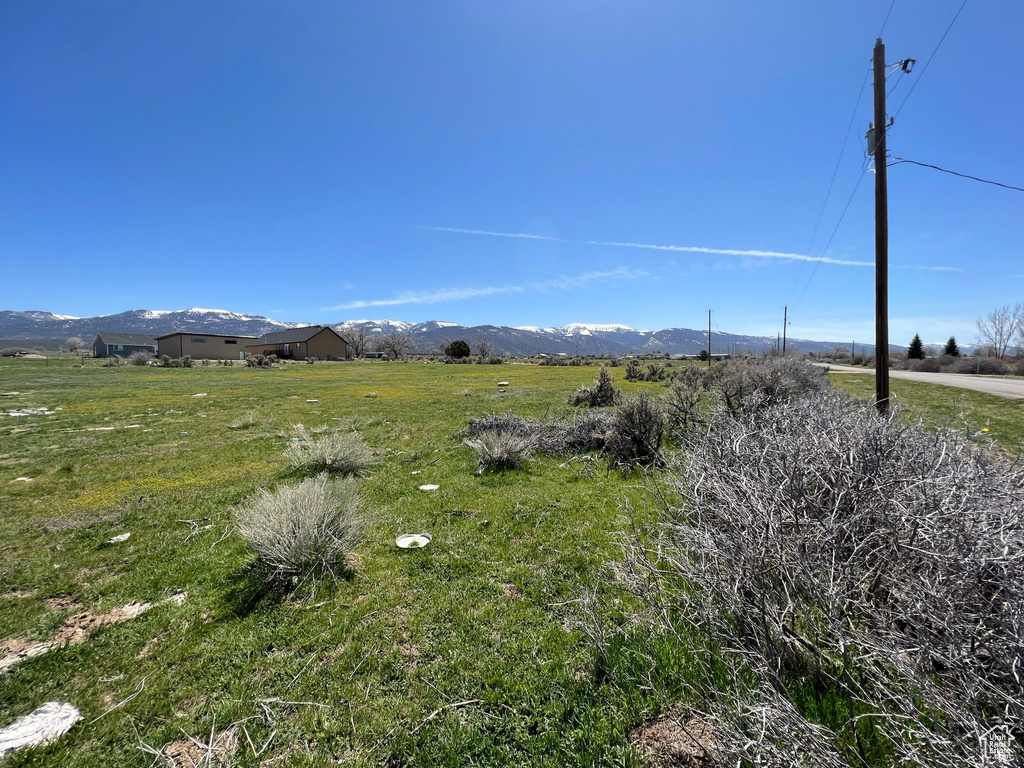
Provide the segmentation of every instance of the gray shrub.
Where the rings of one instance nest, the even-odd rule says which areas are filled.
[[[271,585],[286,589],[294,587],[305,581],[337,576],[345,570],[345,557],[360,541],[370,517],[354,477],[332,481],[326,472],[293,485],[280,487],[273,491],[260,490],[237,509],[238,532],[258,555],[255,565],[257,572]]]
[[[498,431],[487,431],[476,437],[466,439],[464,443],[478,454],[478,474],[488,470],[504,470],[521,468],[530,457],[537,445],[534,436]]]
[[[473,437],[491,433],[509,434],[529,439],[532,443],[535,451],[553,455],[573,455],[599,450],[604,447],[612,416],[610,412],[601,410],[583,410],[568,416],[559,416],[528,420],[514,413],[492,414],[469,420],[468,427],[460,435]]]
[[[852,404],[840,392],[812,392],[784,403],[734,412],[722,407],[710,415],[706,429],[688,431],[683,453],[670,462],[671,485],[680,502],[667,505],[652,540],[635,536],[627,542],[619,579],[652,608],[657,625],[703,644],[685,685],[707,709],[734,764],[741,757],[766,765],[832,767],[864,765],[867,735],[886,744],[887,764],[915,766],[983,766],[995,732],[1021,734],[1024,720],[1024,475],[964,430],[927,430]],[[790,693],[803,684],[831,690],[846,725],[832,729],[801,714]]]
[[[297,424],[292,426],[295,435],[300,440],[289,443],[285,453],[295,469],[318,472],[323,471],[340,474],[358,474],[376,465],[379,461],[358,433],[349,431],[325,430],[315,434],[301,424]]]
[[[130,364],[136,366],[144,366],[149,364],[154,357],[151,353],[143,350],[139,350],[132,353],[129,357]]]

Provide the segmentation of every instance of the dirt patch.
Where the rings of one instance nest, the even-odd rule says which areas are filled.
[[[719,765],[720,746],[714,730],[705,720],[680,708],[674,708],[665,715],[635,728],[628,734],[629,742],[643,758],[648,768],[714,768]]]
[[[158,634],[147,641],[137,655],[136,658],[141,659],[149,656],[162,639],[162,635]]]
[[[421,656],[422,652],[419,646],[412,643],[406,642],[398,645],[398,647],[403,656],[410,658],[417,658]]]
[[[501,585],[501,590],[505,596],[511,599],[517,599],[521,597],[521,593],[515,585],[510,583],[505,583]]]
[[[81,518],[73,518],[57,517],[46,520],[41,523],[41,527],[48,532],[58,532],[85,527],[99,523],[110,522],[118,520],[120,516],[119,513],[107,513],[109,514],[97,515]]]
[[[237,743],[237,734],[233,728],[212,735],[212,741],[209,736],[202,739],[186,738],[165,745],[160,753],[167,765],[176,768],[209,768],[213,766],[226,764],[234,750]]]
[[[48,610],[55,612],[63,612],[72,610],[78,607],[78,603],[74,599],[69,596],[57,596],[55,597],[46,598],[42,601]]]
[[[92,630],[108,624],[119,623],[134,618],[158,604],[133,602],[118,607],[108,612],[98,614],[88,610],[68,617],[51,640],[38,642],[23,638],[13,638],[0,641],[0,675],[25,659],[41,655],[65,644],[75,645],[84,642]],[[180,606],[186,597],[185,593],[179,593],[161,603],[172,602]]]

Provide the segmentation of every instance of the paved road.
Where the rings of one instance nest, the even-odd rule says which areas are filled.
[[[1024,379],[1011,379],[995,376],[983,376],[968,374],[932,373],[890,370],[890,378],[903,379],[955,387],[970,389],[1012,399],[1024,399]],[[874,373],[873,369],[862,368],[839,365],[828,365],[830,370],[839,373]]]

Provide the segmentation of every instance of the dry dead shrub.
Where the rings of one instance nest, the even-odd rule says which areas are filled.
[[[757,765],[839,767],[870,764],[946,768],[991,765],[998,732],[1013,734],[1000,745],[1020,759],[1024,707],[1024,474],[960,429],[927,430],[852,404],[836,392],[823,392],[772,405],[755,404],[736,413],[724,407],[712,415],[706,429],[687,432],[684,453],[670,463],[678,504],[667,505],[651,537],[629,537],[618,580],[650,607],[656,625],[698,647],[691,660],[697,673],[683,683],[714,717],[725,755],[734,764],[740,757]],[[831,697],[833,718],[827,725],[802,709],[793,691],[810,689]]]
[[[777,356],[759,359],[730,360],[713,366],[707,371],[704,386],[733,413],[755,405],[760,408],[765,408],[803,394],[824,391],[829,388],[826,369],[794,358]]]
[[[355,478],[348,477],[332,481],[326,472],[293,485],[280,487],[273,491],[262,489],[237,509],[238,532],[259,555],[254,567],[267,582],[276,587],[289,588],[306,580],[335,577],[346,570],[346,556],[360,541],[370,517]]]

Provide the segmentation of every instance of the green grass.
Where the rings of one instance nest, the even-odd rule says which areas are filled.
[[[532,417],[567,409],[567,395],[596,375],[596,368],[369,363],[290,365],[271,370],[213,366],[189,369],[72,367],[72,361],[0,361],[0,390],[20,393],[0,400],[0,408],[49,407],[55,415],[0,419],[0,638],[49,638],[69,613],[47,610],[44,599],[70,596],[84,610],[102,611],[133,600],[158,600],[185,589],[185,605],[165,604],[129,622],[99,628],[86,641],[22,663],[0,678],[0,725],[53,698],[72,701],[85,719],[56,744],[10,757],[5,765],[146,765],[138,744],[159,745],[264,713],[258,701],[271,698],[327,705],[270,704],[274,720],[253,719],[245,724],[258,747],[276,730],[268,752],[257,761],[244,741],[237,754],[242,766],[275,756],[288,765],[373,764],[462,765],[621,765],[633,762],[624,732],[660,704],[653,691],[626,699],[595,672],[593,652],[575,617],[577,600],[617,551],[613,536],[625,528],[624,502],[641,511],[652,504],[644,479],[542,456],[520,471],[474,476],[476,457],[454,436],[470,416],[510,410]],[[265,592],[246,569],[254,556],[231,530],[234,506],[255,489],[295,481],[284,453],[293,423],[309,426],[354,424],[383,460],[362,483],[376,514],[353,577],[286,601]],[[431,532],[434,542],[422,551],[399,551],[393,544],[397,533]],[[260,415],[255,425],[231,429],[250,410]],[[627,383],[620,374],[615,384],[628,391],[661,386]],[[105,547],[105,540],[129,530],[129,541]],[[428,481],[441,487],[431,494],[416,489]],[[140,689],[130,702],[91,722]],[[480,699],[478,703],[445,710],[451,703]],[[495,383],[507,379],[512,386],[500,395]]]
[[[567,411],[566,397],[596,376],[596,367],[352,363],[285,366],[269,370],[216,366],[191,368],[73,366],[71,361],[0,360],[0,392],[0,408],[48,407],[53,416],[0,417],[0,638],[49,638],[75,610],[103,611],[134,600],[156,601],[185,589],[184,605],[164,604],[126,623],[101,627],[85,641],[24,662],[0,678],[0,727],[47,700],[71,700],[85,719],[56,744],[9,757],[4,766],[150,765],[139,744],[159,747],[186,734],[198,737],[242,719],[257,748],[274,734],[266,753],[255,759],[244,737],[236,755],[240,766],[274,765],[639,765],[625,733],[677,697],[687,662],[676,640],[631,636],[644,653],[620,640],[601,655],[580,628],[579,599],[586,588],[601,587],[606,562],[617,557],[616,537],[630,528],[625,503],[642,524],[653,507],[652,480],[560,458],[536,457],[522,470],[475,475],[477,457],[455,435],[471,416],[512,411],[531,418]],[[234,506],[258,488],[297,480],[284,452],[294,425],[354,425],[382,460],[361,482],[376,513],[353,576],[285,600],[265,591],[247,568],[254,556],[232,532]],[[897,401],[936,423],[964,412],[1009,448],[1022,434],[1024,403],[900,380],[892,385]],[[393,545],[398,533],[426,531],[434,536],[429,548],[402,552]],[[663,392],[662,384],[629,383],[617,367],[614,384],[625,391]],[[858,394],[869,394],[869,378],[844,375],[833,380]],[[79,606],[60,612],[47,609],[45,599],[69,597]],[[129,530],[133,536],[123,544],[104,545],[110,537]],[[608,609],[603,619],[617,623],[626,617]],[[441,486],[431,494],[416,489],[425,482]],[[499,380],[511,381],[507,393],[496,391]]]
[[[1005,451],[1016,452],[1024,442],[1024,400],[1006,398],[961,388],[899,379],[890,379],[890,392],[892,401],[903,409],[908,418],[921,420],[926,426],[936,427],[943,426],[965,427],[976,430],[987,429],[987,434]],[[859,398],[874,399],[874,376],[873,372],[866,374],[832,373],[829,378],[834,385]]]

